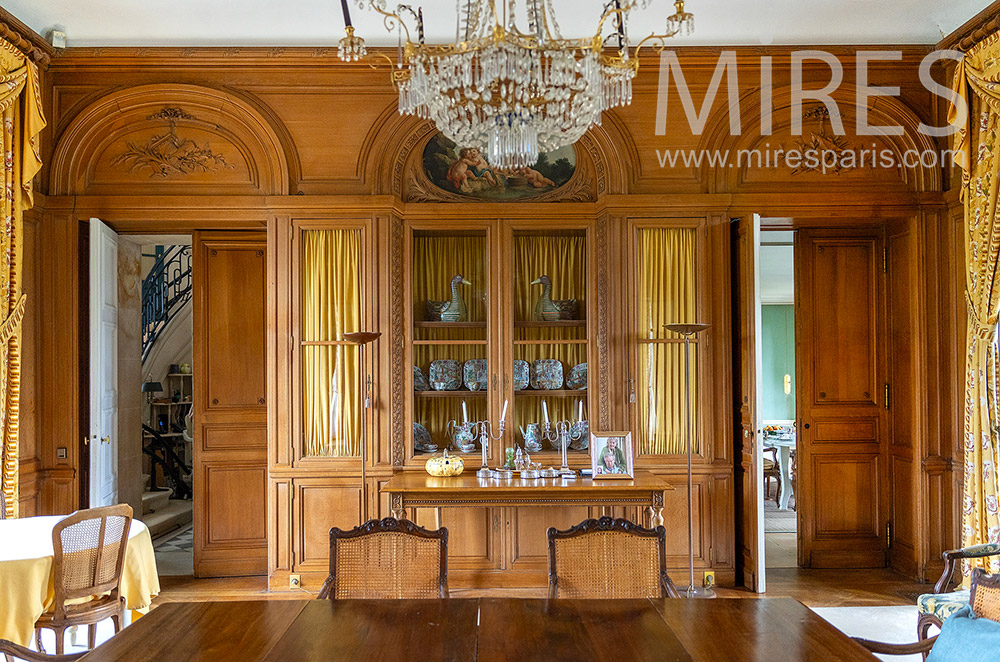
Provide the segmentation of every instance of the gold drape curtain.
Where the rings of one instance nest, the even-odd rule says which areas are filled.
[[[681,228],[640,228],[637,232],[636,295],[636,316],[638,341],[637,354],[638,371],[635,388],[638,411],[635,433],[637,454],[676,454],[685,452],[684,344],[662,327],[665,323],[696,322],[696,230]],[[697,393],[697,342],[691,342],[691,394]],[[700,449],[697,421],[697,398],[692,398],[692,439],[695,452]]]
[[[0,238],[0,347],[0,398],[4,406],[0,414],[0,432],[3,441],[0,486],[5,496],[7,517],[18,517],[18,455],[21,325],[25,303],[21,291],[23,221],[22,212],[32,206],[32,179],[41,167],[39,134],[46,125],[42,110],[38,69],[19,50],[4,40],[0,40],[0,111],[2,118],[3,183],[0,207],[5,226]]]
[[[356,229],[306,231],[302,232],[301,281],[301,330],[303,342],[343,342],[343,333],[361,330],[361,231]],[[302,349],[303,428],[305,455],[339,457],[360,455],[361,405],[357,347],[347,344],[306,345]]]
[[[996,333],[1000,303],[1000,280],[997,275],[1000,252],[1000,220],[997,216],[998,177],[1000,173],[997,134],[1000,123],[1000,37],[1000,32],[973,47],[956,67],[955,92],[968,103],[969,112],[964,125],[956,135],[954,146],[963,169],[962,197],[965,219],[966,284],[968,311],[966,374],[964,408],[964,488],[962,533],[964,546],[1000,542],[1000,514],[997,501],[1000,497],[998,435],[1000,412],[998,405],[998,353]],[[1000,561],[992,558],[965,560],[963,571],[967,577],[973,566],[981,566],[991,573],[1000,572]],[[953,124],[961,120],[953,107],[949,119]]]

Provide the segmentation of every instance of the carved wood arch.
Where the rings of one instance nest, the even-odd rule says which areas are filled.
[[[358,162],[358,172],[373,194],[394,195],[408,202],[442,201],[469,202],[474,199],[444,190],[432,183],[425,174],[422,161],[424,148],[437,130],[432,122],[409,116],[400,116],[393,102],[383,110],[366,135]],[[603,125],[591,128],[575,145],[577,162],[576,171],[570,181],[557,189],[511,202],[512,204],[568,201],[591,202],[606,194],[626,193],[636,179],[637,150],[627,130],[617,116],[610,112],[604,114]]]
[[[153,84],[118,90],[89,104],[72,120],[57,141],[51,164],[52,193],[56,195],[88,194],[101,195],[128,193],[158,195],[288,195],[292,178],[289,162],[298,169],[294,146],[278,120],[260,104],[253,104],[233,93],[199,86],[178,84]]]
[[[941,189],[941,167],[917,164],[894,168],[856,168],[824,173],[801,168],[796,172],[790,167],[759,168],[755,158],[746,158],[737,163],[741,151],[802,149],[816,137],[824,146],[834,149],[890,151],[895,163],[902,163],[903,154],[911,150],[917,154],[938,149],[934,141],[917,130],[921,119],[907,106],[895,97],[869,97],[868,126],[903,126],[904,134],[897,136],[861,136],[856,134],[856,86],[842,83],[832,96],[841,114],[845,136],[835,136],[822,101],[804,100],[802,136],[791,135],[791,87],[775,88],[772,97],[772,134],[760,134],[760,91],[754,88],[740,98],[742,134],[733,136],[730,132],[728,107],[722,107],[710,118],[698,148],[702,153],[717,152],[728,155],[727,164],[721,167],[704,160],[698,175],[709,193],[725,192],[734,193],[781,191],[793,186],[798,190],[842,191],[874,188],[917,192]]]

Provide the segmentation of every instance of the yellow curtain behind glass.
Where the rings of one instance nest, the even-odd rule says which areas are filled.
[[[18,456],[21,325],[25,303],[21,291],[22,258],[21,254],[23,211],[32,206],[32,179],[41,168],[39,134],[46,125],[42,112],[38,69],[19,51],[5,40],[0,40],[0,111],[2,118],[3,185],[0,189],[0,212],[5,220],[5,227],[0,237],[0,346],[0,397],[3,403],[0,419],[2,439],[2,471],[0,475],[0,488],[4,492],[7,517],[18,517]]]
[[[343,341],[343,334],[361,330],[361,231],[356,229],[306,231],[302,233],[301,318],[303,341]],[[302,347],[303,413],[305,455],[334,457],[359,455],[361,404],[358,380],[358,349],[350,345],[324,345]]]
[[[577,299],[579,303],[579,317],[583,319],[586,309],[586,239],[582,236],[550,236],[524,235],[514,237],[513,244],[514,270],[513,296],[515,320],[530,321],[534,319],[534,308],[543,291],[542,286],[529,284],[537,278],[546,274],[552,281],[552,290],[550,296],[551,300]],[[519,345],[515,356],[530,363],[537,359],[555,358],[563,361],[565,378],[574,365],[587,361],[586,345]],[[540,340],[586,338],[586,330],[573,328],[521,329],[514,335],[518,339]]]
[[[1000,484],[997,471],[1000,461],[997,428],[1000,423],[1000,408],[998,404],[998,355],[996,335],[1000,303],[1000,281],[997,276],[1000,247],[1000,221],[997,217],[998,178],[1000,173],[997,138],[1000,118],[1000,38],[1000,32],[970,49],[956,69],[955,90],[968,104],[969,114],[954,141],[963,171],[962,197],[966,226],[966,269],[968,316],[964,424],[964,455],[963,546],[1000,542]],[[983,567],[990,573],[1000,572],[1000,559],[965,559],[963,571],[967,580],[973,566]],[[948,120],[957,124],[961,120],[953,108]]]
[[[638,346],[637,350],[638,372],[635,387],[639,416],[635,425],[636,452],[640,454],[676,454],[685,452],[684,343],[662,339],[678,337],[662,329],[665,323],[696,322],[696,231],[692,229],[660,228],[641,228],[637,233],[636,293]],[[697,342],[691,344],[691,394],[697,393]],[[700,449],[697,421],[697,401],[692,399],[692,439],[695,452]]]

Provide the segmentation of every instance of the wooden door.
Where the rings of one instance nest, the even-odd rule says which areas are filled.
[[[920,399],[913,386],[919,382],[918,371],[922,368],[920,360],[915,360],[917,336],[920,332],[918,288],[913,285],[919,281],[914,255],[916,233],[909,222],[901,221],[888,227],[886,241],[886,286],[888,383],[890,387],[887,402],[887,437],[889,485],[889,528],[887,534],[890,567],[914,578],[920,573],[918,558],[919,541],[918,510],[921,467],[918,439],[920,411]]]
[[[267,419],[265,361],[265,284],[266,242],[264,233],[242,232],[195,232],[194,241],[193,289],[194,293],[194,572],[199,577],[265,574],[267,548],[265,512]]]
[[[89,242],[90,264],[89,273],[90,373],[89,504],[91,508],[118,504],[117,460],[118,456],[118,279],[118,235],[100,220],[93,217],[90,221]]]
[[[743,585],[756,592],[765,592],[764,523],[763,501],[761,491],[763,472],[763,454],[760,439],[762,432],[757,395],[762,392],[761,341],[761,305],[758,269],[760,238],[760,221],[757,215],[738,219],[736,231],[736,247],[738,252],[739,352],[740,388],[739,424],[737,428],[740,452],[740,492],[742,503],[739,540],[742,554]]]
[[[804,567],[880,567],[885,566],[883,433],[884,413],[884,370],[882,297],[884,256],[881,231],[847,230],[840,231],[798,230],[795,247],[796,291],[796,346],[798,445],[796,488],[800,530],[799,562]]]

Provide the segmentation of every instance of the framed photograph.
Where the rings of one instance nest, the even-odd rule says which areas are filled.
[[[633,477],[633,458],[632,435],[630,431],[592,432],[590,445],[593,480],[606,479],[628,479]]]

